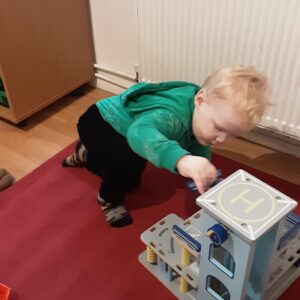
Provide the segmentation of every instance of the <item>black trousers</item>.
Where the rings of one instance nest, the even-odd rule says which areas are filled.
[[[96,105],[94,104],[88,108],[86,112],[81,116],[78,122],[77,127],[80,139],[87,149],[87,157],[86,168],[103,179],[99,190],[99,194],[105,201],[113,203],[121,203],[128,192],[139,186],[143,172],[146,166],[146,160],[133,152],[124,136],[115,131],[111,125],[103,119]]]

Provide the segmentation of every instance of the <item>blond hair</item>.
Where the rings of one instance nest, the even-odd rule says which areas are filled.
[[[252,66],[248,66],[236,65],[236,66],[219,69],[213,72],[205,81],[202,88],[205,89],[207,94],[217,97],[219,99],[233,102],[233,104],[238,106],[244,115],[243,130],[249,130],[255,127],[260,121],[267,107],[270,103],[267,99],[267,79],[265,75],[256,71],[256,69]]]

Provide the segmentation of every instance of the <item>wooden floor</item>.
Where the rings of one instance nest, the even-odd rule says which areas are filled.
[[[110,96],[111,94],[105,91],[88,86],[86,86],[77,93],[70,94],[28,119],[26,123],[22,126],[17,126],[0,119],[0,168],[5,168],[18,180],[40,165],[55,154],[74,141],[77,137],[76,125],[78,118],[86,109],[90,105],[100,99]],[[251,166],[268,173],[300,185],[300,159],[290,155],[285,154],[236,138],[226,145],[213,148],[214,152]]]

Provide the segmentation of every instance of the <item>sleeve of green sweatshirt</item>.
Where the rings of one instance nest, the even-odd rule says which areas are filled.
[[[211,147],[209,146],[204,146],[198,143],[196,139],[193,139],[191,143],[188,147],[187,149],[192,155],[204,157],[208,159],[209,160],[211,160]]]
[[[184,129],[182,123],[173,114],[163,110],[158,110],[160,111],[144,113],[132,123],[127,132],[127,139],[130,146],[135,152],[152,163],[153,164],[158,167],[167,169],[176,174],[176,164],[180,157],[190,153],[182,148],[174,138],[181,135]]]

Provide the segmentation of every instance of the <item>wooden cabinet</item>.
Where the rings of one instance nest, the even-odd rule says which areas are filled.
[[[28,0],[24,1],[14,0],[0,0],[0,76],[3,81],[9,104],[9,108],[0,105],[0,117],[18,123],[76,88],[91,80],[94,76],[93,64],[94,60],[88,0]]]

